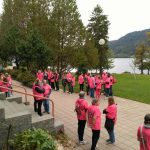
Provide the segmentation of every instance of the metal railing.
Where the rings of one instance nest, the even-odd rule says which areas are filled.
[[[54,104],[53,100],[50,100],[49,98],[36,95],[23,92],[22,92],[8,88],[4,87],[5,86],[0,86],[0,88],[3,88],[8,90],[11,91],[18,93],[23,94],[27,96],[28,95],[29,96],[36,97],[44,99],[47,99],[51,102],[52,106],[52,115],[54,118]]]
[[[18,87],[23,89],[26,94],[27,92],[26,88],[25,88],[22,86],[21,86],[14,84],[10,84],[13,86]],[[28,105],[29,105],[28,101],[27,100],[27,95],[25,95],[25,104]],[[1,80],[0,81],[2,81],[4,83],[9,84],[9,82],[5,82]]]

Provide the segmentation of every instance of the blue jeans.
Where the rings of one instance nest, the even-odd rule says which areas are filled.
[[[115,138],[114,129],[112,130],[107,129],[109,135],[109,139],[113,144],[115,142]]]
[[[45,112],[50,112],[50,106],[49,108],[50,103],[49,105],[49,99],[47,99],[43,101],[43,104]]]
[[[90,97],[94,98],[94,88],[90,88]]]

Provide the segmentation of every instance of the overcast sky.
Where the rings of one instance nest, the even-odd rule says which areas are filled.
[[[142,30],[150,28],[150,0],[76,0],[84,25],[87,25],[90,17],[91,13],[96,5],[99,4],[102,8],[104,12],[105,15],[108,15],[108,20],[109,20],[111,24],[109,28],[109,38],[110,40],[114,40],[119,38],[130,32],[135,31]],[[0,12],[2,12],[2,1],[4,0],[0,0]]]

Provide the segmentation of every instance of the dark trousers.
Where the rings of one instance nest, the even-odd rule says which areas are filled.
[[[41,109],[43,100],[37,100],[38,106],[38,107],[37,111],[40,116],[42,114]]]
[[[88,94],[89,96],[89,89],[90,89],[88,84],[86,87],[87,96]]]
[[[100,136],[100,130],[92,130],[92,143],[91,150],[95,150],[96,146]]]
[[[54,82],[51,82],[51,87],[54,91],[55,89],[55,87]]]
[[[80,91],[84,91],[84,84],[80,84]]]
[[[109,96],[113,96],[112,85],[110,87]]]
[[[68,90],[71,94],[71,82],[68,82]]]
[[[84,131],[86,123],[86,120],[78,120],[78,135],[79,141],[83,141]]]
[[[34,97],[34,111],[37,112],[37,106],[38,108],[37,104],[38,106],[37,99],[36,101]]]
[[[59,88],[59,82],[57,81],[55,83],[56,89],[58,92]]]

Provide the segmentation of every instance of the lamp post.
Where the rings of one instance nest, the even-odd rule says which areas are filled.
[[[105,40],[104,39],[100,39],[99,41],[99,45],[102,46],[105,44]],[[102,75],[102,65],[100,65],[100,72]],[[101,57],[102,59],[102,52],[101,52],[100,57],[101,61],[102,61]]]

